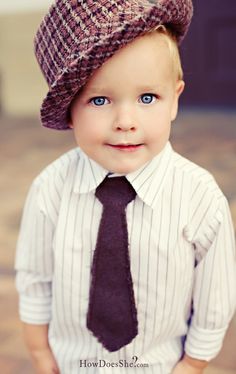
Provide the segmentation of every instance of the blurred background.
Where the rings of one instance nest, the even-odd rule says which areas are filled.
[[[29,374],[33,371],[23,344],[17,310],[17,297],[14,287],[14,262],[15,248],[23,205],[29,187],[34,177],[47,165],[64,152],[75,146],[73,135],[70,131],[58,132],[40,127],[39,108],[47,89],[33,54],[33,37],[42,17],[52,0],[14,0],[10,2],[0,0],[0,159],[1,163],[0,184],[1,197],[0,222],[0,370],[1,374]],[[235,228],[236,228],[236,4],[235,0],[197,0],[193,0],[195,11],[193,22],[188,35],[181,49],[185,74],[186,89],[180,101],[180,111],[177,119],[173,125],[172,144],[177,151],[212,172],[229,201]],[[236,374],[236,318],[234,317],[226,336],[222,350],[206,371],[206,374]]]

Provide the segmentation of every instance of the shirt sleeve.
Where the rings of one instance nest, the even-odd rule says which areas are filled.
[[[16,273],[16,287],[19,294],[19,310],[21,321],[32,324],[48,324],[51,318],[51,288],[53,265],[53,257],[52,244],[54,228],[52,222],[48,216],[40,189],[40,185],[36,180],[32,185],[28,194],[24,208],[19,236],[17,245],[15,265]]]
[[[196,252],[196,256],[195,279],[193,293],[193,313],[185,344],[185,352],[190,356],[197,359],[209,361],[215,357],[221,349],[224,337],[230,321],[235,311],[236,295],[236,269],[235,252],[234,231],[228,204],[226,199],[223,196],[220,201],[214,217],[206,214],[204,221],[204,229],[199,227],[193,238],[193,242]]]

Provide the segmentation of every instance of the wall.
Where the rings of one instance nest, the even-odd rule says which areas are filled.
[[[43,12],[35,12],[31,13],[25,13],[0,15],[0,105],[1,111],[4,115],[19,116],[31,116],[38,115],[39,109],[42,99],[45,95],[47,88],[34,56],[33,47],[33,37],[42,17]]]

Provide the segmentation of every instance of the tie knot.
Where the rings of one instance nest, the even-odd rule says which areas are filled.
[[[135,198],[136,192],[128,181],[125,177],[106,177],[101,184],[97,187],[95,195],[100,201],[104,206],[116,206],[124,207]]]

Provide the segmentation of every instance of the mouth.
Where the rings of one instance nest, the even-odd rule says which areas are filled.
[[[115,149],[122,151],[132,152],[137,150],[143,147],[145,145],[142,143],[136,144],[126,143],[114,144],[110,144],[108,143],[107,145],[112,148]]]

